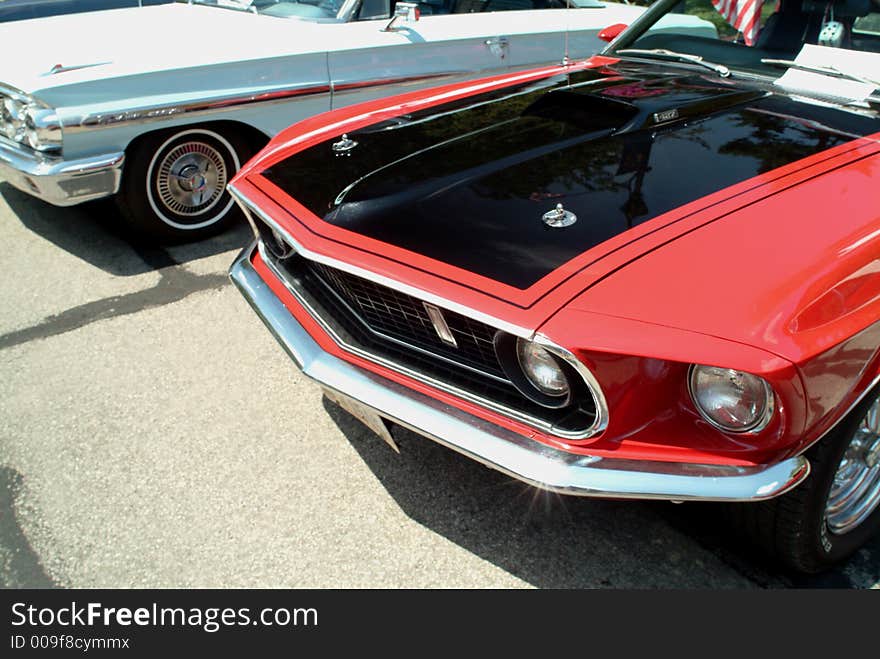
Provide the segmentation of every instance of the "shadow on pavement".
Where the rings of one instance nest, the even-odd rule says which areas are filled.
[[[190,244],[161,248],[143,245],[126,231],[118,210],[112,200],[102,200],[65,208],[55,207],[21,192],[5,182],[0,182],[0,193],[24,227],[65,251],[114,276],[135,276],[157,269],[207,257],[245,246],[251,239],[252,233],[245,222],[218,236]]]
[[[398,456],[346,411],[324,398],[324,408],[392,498],[410,518],[513,575],[540,588],[746,588],[753,585],[738,572],[720,568],[715,557],[683,537],[666,522],[657,504],[565,497],[536,490],[397,426],[393,431],[402,451]]]
[[[816,577],[793,577],[775,570],[761,558],[747,554],[720,526],[720,517],[711,504],[674,505],[664,502],[617,501],[560,496],[536,490],[402,428],[392,430],[402,450],[399,456],[344,410],[324,397],[325,410],[398,505],[413,520],[528,583],[541,588],[699,588],[870,587],[880,577],[880,539],[843,567]]]
[[[0,588],[53,588],[57,586],[47,574],[19,524],[15,511],[14,504],[21,490],[22,478],[18,472],[8,467],[0,467]]]

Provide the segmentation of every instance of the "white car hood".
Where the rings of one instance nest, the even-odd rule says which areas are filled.
[[[176,3],[167,5],[110,10],[12,22],[0,25],[0,82],[28,93],[34,93],[46,88],[141,73],[271,57],[277,55],[326,51],[325,29],[331,25],[259,15],[215,7]],[[61,67],[62,73],[50,73],[52,67]]]

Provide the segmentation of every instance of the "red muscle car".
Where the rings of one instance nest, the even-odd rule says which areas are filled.
[[[736,522],[772,555],[797,571],[817,571],[857,550],[880,525],[880,85],[880,8],[870,0],[784,1],[755,28],[732,28],[707,0],[687,0],[685,11],[716,22],[718,38],[649,28],[669,10],[683,11],[679,0],[661,0],[594,58],[422,91],[322,114],[287,129],[243,169],[229,187],[253,225],[257,240],[233,263],[231,278],[304,373],[391,443],[391,421],[537,487],[568,495],[729,502]]]

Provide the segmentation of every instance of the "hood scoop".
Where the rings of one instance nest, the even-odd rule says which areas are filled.
[[[702,79],[689,76],[670,79],[638,80],[620,80],[601,89],[590,84],[552,92],[544,96],[523,114],[566,123],[590,130],[612,129],[617,134],[635,132],[706,117],[752,102],[771,94],[763,91],[743,91],[720,84],[710,84]]]

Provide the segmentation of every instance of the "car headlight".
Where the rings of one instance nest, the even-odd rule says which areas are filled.
[[[554,355],[535,342],[519,338],[517,342],[517,357],[523,372],[530,383],[539,391],[547,396],[556,397],[568,396],[570,387],[567,377],[560,363]]]
[[[62,135],[60,123],[56,114],[52,109],[29,106],[25,111],[24,119],[26,143],[32,148],[38,151],[45,151],[60,150],[62,142]]]
[[[774,397],[770,385],[761,377],[738,370],[700,365],[694,365],[691,369],[689,379],[690,394],[699,412],[704,418],[717,427],[728,432],[755,432],[766,426],[772,416],[774,407]]]
[[[42,152],[61,150],[62,132],[60,122],[55,111],[36,100],[22,93],[12,92],[8,95],[0,95],[0,135],[12,141]]]

